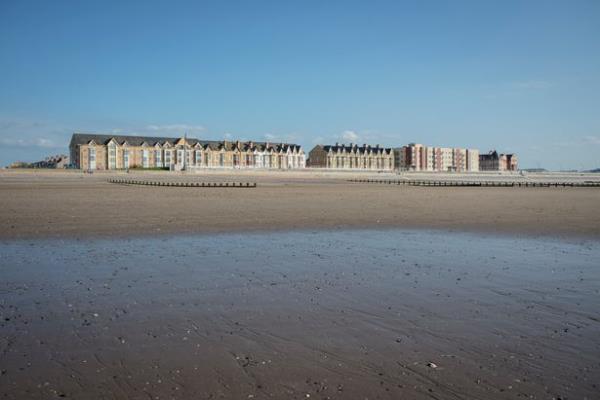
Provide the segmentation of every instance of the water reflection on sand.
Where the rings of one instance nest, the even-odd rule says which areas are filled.
[[[12,241],[0,243],[0,330],[0,395],[10,398],[47,398],[54,395],[72,398],[307,398],[486,398],[596,398],[600,389],[600,247],[597,242],[484,236],[443,232],[388,230],[345,231],[291,232],[80,241]]]

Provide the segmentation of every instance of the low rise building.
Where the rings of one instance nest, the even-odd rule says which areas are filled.
[[[500,154],[495,150],[491,150],[488,154],[484,154],[479,156],[479,166],[481,171],[518,171],[518,165],[517,156],[514,154]]]
[[[47,157],[43,160],[32,163],[32,168],[47,168],[60,169],[67,168],[70,163],[69,156],[62,154],[56,155]]]
[[[114,170],[134,168],[159,168],[177,170],[191,170],[205,168],[249,168],[272,169],[292,169],[305,168],[305,153],[300,145],[283,143],[275,144],[262,142],[218,141],[205,141],[184,137],[178,138],[87,134],[75,133],[72,137],[69,147],[72,165],[83,170]]]
[[[316,145],[309,153],[309,167],[314,168],[346,169],[365,170],[394,170],[394,151],[390,148],[384,148],[377,145],[373,146],[365,144],[361,146],[351,143],[348,145],[335,143],[335,145]]]

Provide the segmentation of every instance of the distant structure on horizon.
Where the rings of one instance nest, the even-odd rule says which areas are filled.
[[[496,150],[492,150],[487,154],[483,154],[479,156],[480,171],[517,171],[518,167],[517,162],[517,156],[514,154],[499,154]]]
[[[304,152],[300,145],[283,143],[226,141],[204,141],[192,138],[153,137],[74,133],[69,146],[72,166],[84,170],[114,170],[134,168],[147,169],[189,170],[205,168],[247,168],[270,169],[304,169],[306,164]]]
[[[343,170],[377,170],[390,171],[394,170],[394,156],[392,148],[384,148],[377,145],[373,146],[365,144],[361,146],[351,143],[348,145],[336,143],[335,145],[316,145],[309,153],[309,161],[308,166],[312,168],[345,169]]]
[[[14,162],[7,167],[9,168],[36,168],[59,169],[63,169],[68,167],[70,163],[68,156],[63,154],[46,157],[44,160],[33,162],[24,162],[20,161]]]
[[[446,172],[450,171],[463,172],[479,171],[479,150],[475,149],[451,148],[424,146],[426,145],[411,143],[410,144],[394,149],[394,153],[396,169],[407,171],[429,171]]]

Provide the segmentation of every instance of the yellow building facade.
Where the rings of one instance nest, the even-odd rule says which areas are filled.
[[[305,154],[301,147],[295,144],[258,142],[222,141],[205,141],[183,137],[179,138],[82,134],[77,133],[72,136],[70,144],[71,162],[74,167],[84,170],[120,170],[133,168],[148,169],[191,170],[205,168],[248,168],[271,169],[297,169],[306,167]]]

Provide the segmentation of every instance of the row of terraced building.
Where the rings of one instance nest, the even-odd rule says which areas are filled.
[[[307,159],[301,146],[296,144],[244,141],[207,141],[184,137],[175,138],[167,137],[125,136],[75,133],[72,137],[69,148],[72,167],[86,170],[117,170],[134,168],[149,169],[187,170],[217,168],[302,169],[306,167],[342,170],[362,170],[391,171],[395,170],[452,172],[495,171],[509,171],[517,169],[517,159],[515,154],[499,154],[495,151],[482,155],[475,149],[433,147],[413,143],[399,148],[386,148],[379,145],[355,144],[316,145],[310,152]]]
[[[300,145],[283,143],[226,141],[206,141],[185,137],[175,138],[165,137],[123,136],[75,133],[72,137],[69,147],[73,167],[85,170],[117,170],[134,168],[147,169],[190,170],[205,168],[249,168],[272,169],[297,169],[306,167],[305,153]]]

